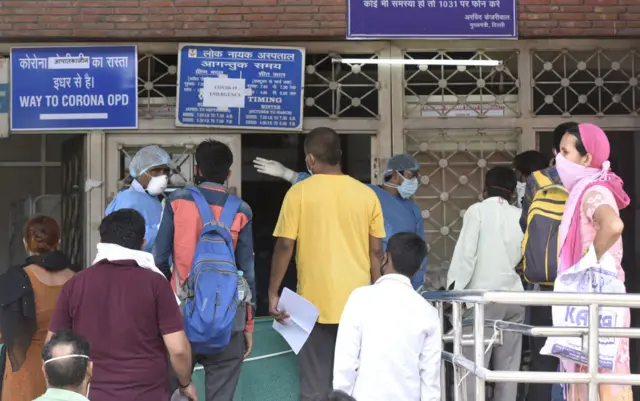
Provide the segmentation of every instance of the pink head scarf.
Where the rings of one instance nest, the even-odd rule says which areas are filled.
[[[610,154],[610,144],[606,135],[602,129],[596,125],[586,123],[588,124],[579,124],[578,127],[580,134],[581,140],[587,152],[591,154],[592,157],[591,168],[602,169],[604,163],[608,161]]]
[[[580,139],[586,150],[592,157],[591,167],[582,167],[567,160],[559,153],[556,164],[559,175],[565,186],[569,191],[569,196],[562,219],[560,227],[560,242],[561,246],[560,255],[559,273],[566,270],[574,265],[583,257],[582,250],[582,243],[580,233],[580,207],[584,195],[591,186],[600,185],[610,190],[616,201],[619,210],[629,205],[630,199],[623,189],[623,181],[617,175],[610,171],[610,164],[608,160],[610,153],[610,144],[606,135],[598,126],[591,124],[580,124],[578,128],[580,135]]]

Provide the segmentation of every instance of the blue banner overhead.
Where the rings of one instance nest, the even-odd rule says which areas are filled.
[[[138,62],[136,46],[89,46],[85,47],[45,47],[11,48],[11,89],[10,122],[11,130],[18,131],[109,129],[136,129],[138,124],[137,79]]]
[[[518,39],[518,12],[516,0],[348,0],[347,20],[347,39],[390,39],[405,38],[452,39],[456,38],[477,39]]]
[[[176,125],[261,130],[298,131],[302,130],[303,90],[304,82],[305,52],[303,48],[243,46],[188,44],[181,44],[179,52],[178,81],[178,95],[176,111]]]

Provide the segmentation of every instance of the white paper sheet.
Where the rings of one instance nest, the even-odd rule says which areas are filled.
[[[287,288],[284,288],[278,304],[278,309],[286,312],[289,316],[283,324],[274,320],[273,327],[287,342],[297,355],[308,338],[319,316],[319,310],[310,302]]]

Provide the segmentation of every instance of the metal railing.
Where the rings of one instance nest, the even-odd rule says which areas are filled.
[[[454,401],[466,400],[466,394],[462,394],[460,385],[465,375],[461,373],[460,368],[475,376],[475,401],[485,401],[486,382],[588,384],[588,400],[597,400],[599,384],[640,385],[640,374],[618,374],[598,372],[599,336],[610,337],[640,338],[640,329],[624,328],[599,328],[599,315],[600,307],[640,308],[640,295],[629,294],[534,292],[479,291],[465,290],[455,291],[422,292],[422,296],[428,301],[435,303],[443,324],[445,320],[444,303],[452,302],[452,334],[443,336],[443,342],[453,342],[453,353],[442,350],[442,359],[451,362],[454,368]],[[588,337],[587,355],[588,359],[588,373],[507,371],[491,371],[484,366],[485,356],[485,344],[501,345],[502,330],[535,337]],[[537,327],[524,324],[499,321],[485,321],[485,308],[487,304],[519,305],[524,306],[587,306],[589,310],[588,327]],[[473,303],[473,335],[463,335],[462,303]],[[444,362],[441,366],[441,377],[442,401],[446,401],[447,397],[446,367]],[[474,361],[469,360],[462,355],[462,345],[474,345]],[[495,328],[499,333],[496,339],[485,340],[485,324]]]

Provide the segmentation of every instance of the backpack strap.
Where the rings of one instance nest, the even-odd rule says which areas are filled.
[[[204,197],[200,190],[196,187],[185,187],[190,192],[195,203],[199,211],[202,222],[204,228],[207,224],[211,224],[216,222],[214,216],[212,212],[209,204]]]
[[[242,200],[238,197],[228,193],[227,199],[223,207],[222,212],[220,218],[220,222],[227,226],[230,230],[236,215],[239,209],[242,204]]]
[[[213,224],[217,222],[212,212],[209,204],[200,190],[196,187],[186,187],[192,195],[193,199],[197,206],[203,223],[203,233],[205,232],[207,224]],[[225,225],[230,230],[236,215],[243,201],[239,197],[228,194],[220,216],[219,222]]]
[[[543,174],[541,170],[533,172],[532,176],[537,185],[538,189],[553,185],[553,183],[550,178]]]

